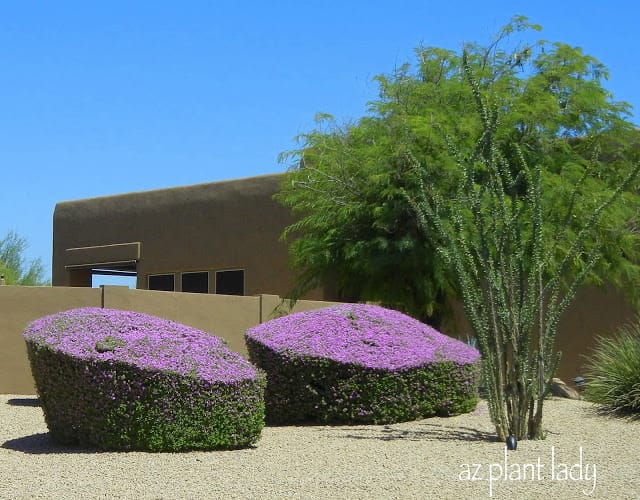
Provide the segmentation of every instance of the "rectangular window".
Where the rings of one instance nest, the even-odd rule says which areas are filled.
[[[148,275],[148,290],[175,291],[175,274],[157,274],[155,275]]]
[[[216,294],[233,295],[244,295],[244,270],[227,270],[223,271],[216,271]]]
[[[209,293],[209,273],[205,271],[203,272],[188,272],[182,273],[182,292],[201,293]]]

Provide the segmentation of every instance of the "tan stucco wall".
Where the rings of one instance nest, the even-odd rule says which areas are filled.
[[[11,394],[32,394],[35,390],[22,333],[29,323],[41,317],[58,312],[78,307],[101,307],[101,293],[100,289],[80,288],[33,287],[7,286],[0,286],[0,393]]]
[[[574,301],[565,312],[561,318],[556,339],[556,350],[562,352],[562,356],[556,375],[568,384],[572,384],[574,379],[578,376],[584,376],[585,369],[585,356],[590,355],[595,345],[595,335],[612,336],[617,328],[634,320],[637,314],[635,310],[624,298],[621,293],[610,287],[605,289],[585,286],[578,293]],[[463,308],[460,304],[455,304],[453,317],[442,326],[442,332],[465,341],[471,336],[471,330],[465,316]]]
[[[244,355],[247,353],[243,335],[245,330],[271,318],[274,308],[280,304],[279,296],[267,295],[245,297],[136,290],[130,290],[126,287],[106,286],[101,289],[58,287],[30,287],[0,286],[0,393],[31,394],[34,389],[24,343],[21,334],[28,323],[42,316],[78,307],[104,307],[143,312],[190,325],[226,339],[231,349]],[[595,335],[611,335],[617,327],[634,319],[635,311],[618,292],[585,287],[562,318],[556,347],[564,353],[557,374],[568,383],[583,372],[584,356],[593,348]],[[454,319],[442,327],[442,332],[465,340],[469,331],[461,309],[458,305]],[[320,308],[333,303],[318,301],[298,301],[291,312]]]
[[[56,205],[53,222],[54,234],[52,282],[55,287],[87,283],[87,276],[80,271],[69,272],[64,266],[77,264],[82,252],[73,249],[140,242],[140,258],[138,265],[138,288],[147,288],[147,274],[234,269],[245,269],[245,295],[274,294],[285,296],[292,289],[293,277],[288,265],[287,245],[279,239],[284,227],[293,221],[288,209],[280,205],[271,198],[279,189],[282,175],[268,175],[258,177],[82,200],[62,202]],[[323,299],[321,292],[315,292],[306,298]],[[94,259],[99,252],[84,251]]]
[[[126,287],[105,286],[100,289],[60,287],[30,287],[0,286],[0,394],[34,394],[35,390],[22,333],[30,322],[47,315],[79,307],[103,307],[142,312],[186,324],[211,333],[226,340],[232,350],[246,356],[247,352],[243,333],[249,328],[269,319],[273,310],[280,302],[280,297],[271,295],[259,296],[233,296],[140,290],[131,290]],[[292,312],[320,308],[332,303],[318,301],[299,301]]]
[[[612,336],[616,329],[635,320],[637,312],[623,297],[621,293],[612,288],[602,289],[591,287],[584,287],[578,293],[573,303],[561,318],[556,343],[558,350],[562,351],[562,357],[557,374],[567,382],[578,376],[584,376],[585,355],[590,355],[595,345],[595,335]]]

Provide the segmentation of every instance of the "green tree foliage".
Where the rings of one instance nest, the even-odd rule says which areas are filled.
[[[375,300],[421,318],[446,313],[446,299],[462,296],[451,267],[436,250],[442,244],[434,228],[421,228],[403,192],[416,196],[422,178],[446,200],[455,196],[461,175],[449,143],[452,138],[460,155],[470,155],[483,131],[483,117],[477,112],[476,99],[463,71],[462,52],[422,46],[416,50],[416,65],[403,65],[390,74],[377,77],[381,97],[370,104],[368,115],[354,123],[338,126],[326,115],[320,115],[318,128],[298,137],[300,147],[281,156],[291,167],[276,198],[300,218],[283,233],[290,242],[291,263],[300,272],[293,299],[324,282],[333,285],[344,299]],[[545,271],[553,275],[592,211],[602,203],[627,176],[638,156],[638,132],[630,121],[630,105],[615,101],[603,85],[609,74],[598,60],[567,44],[538,41],[514,43],[510,39],[519,31],[523,39],[541,28],[519,16],[501,30],[488,46],[467,43],[463,49],[480,91],[488,93],[500,113],[492,139],[511,166],[521,162],[541,168],[541,202],[544,209],[542,236],[556,254]],[[640,242],[637,229],[640,198],[634,185],[621,194],[624,202],[611,207],[584,242],[584,251],[565,264],[563,284],[583,271],[593,248],[599,257],[585,280],[598,285],[608,281],[624,289],[632,300],[639,303],[640,265]],[[526,193],[527,183],[520,178],[508,194]],[[480,163],[474,177],[480,186],[489,176]],[[420,166],[420,177],[406,160],[408,151]]]
[[[300,167],[291,171],[285,180],[278,198],[301,216],[300,220],[286,229],[284,237],[294,236],[290,249],[293,266],[302,271],[296,288],[291,295],[296,299],[310,289],[323,284],[333,286],[343,300],[374,300],[418,316],[432,314],[443,298],[442,289],[447,278],[443,271],[433,264],[435,255],[429,241],[418,229],[415,218],[403,196],[403,189],[414,189],[412,175],[397,159],[396,145],[384,122],[376,119],[363,119],[354,127],[338,128],[328,116],[320,116],[319,123],[325,127],[305,135],[306,150],[293,153],[301,159]]]
[[[5,237],[0,240],[0,275],[4,275],[6,285],[40,286],[49,285],[50,283],[44,276],[44,267],[40,259],[35,259],[28,263],[25,262],[24,253],[28,247],[26,239],[20,236],[14,231],[9,231]]]

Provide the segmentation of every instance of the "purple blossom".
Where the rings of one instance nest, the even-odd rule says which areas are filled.
[[[249,362],[229,349],[224,340],[200,330],[167,320],[136,312],[97,308],[81,308],[59,313],[42,318],[30,324],[23,335],[26,340],[87,361],[120,361],[153,371],[175,372],[184,376],[197,377],[208,382],[231,383],[256,377],[257,371]]]
[[[479,352],[465,343],[444,335],[431,327],[399,312],[372,305],[348,304],[293,314],[264,323],[248,330],[246,336],[281,354],[293,353],[314,358],[326,358],[345,363],[350,363],[374,369],[401,370],[417,367],[436,362],[452,361],[459,365],[472,364],[480,358]]]

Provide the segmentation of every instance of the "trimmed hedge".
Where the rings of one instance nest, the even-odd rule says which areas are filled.
[[[478,400],[476,383],[480,356],[478,351],[464,343],[443,335],[427,325],[398,312],[371,305],[350,304],[293,314],[264,323],[247,331],[245,337],[251,361],[267,373],[267,386],[265,394],[267,424],[316,423],[391,423],[418,419],[438,415],[444,416],[468,412],[476,407]]]
[[[244,447],[257,442],[264,424],[264,393],[266,382],[264,374],[236,353],[230,351],[223,340],[190,327],[141,313],[95,308],[72,310],[42,318],[29,325],[24,334],[33,375],[51,437],[60,443],[86,445],[115,450],[171,451]]]

